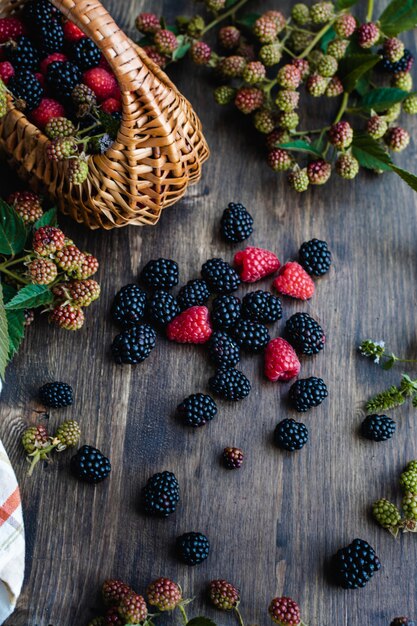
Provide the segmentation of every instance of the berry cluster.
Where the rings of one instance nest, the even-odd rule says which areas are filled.
[[[400,476],[399,483],[404,495],[402,501],[402,515],[399,508],[393,503],[384,498],[378,500],[373,504],[372,511],[373,516],[379,525],[383,528],[387,530],[396,537],[399,531],[408,532],[417,532],[417,461],[415,460],[409,462],[405,470]]]

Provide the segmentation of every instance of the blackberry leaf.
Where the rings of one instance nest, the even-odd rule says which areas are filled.
[[[17,292],[17,293],[5,306],[5,310],[19,310],[28,308],[32,308],[51,303],[53,299],[53,295],[52,293],[47,285],[27,285]]]
[[[374,89],[362,97],[359,103],[358,108],[365,110],[373,110],[376,112],[384,111],[393,105],[404,100],[410,94],[402,89],[385,87],[383,88],[378,88]]]
[[[390,37],[397,35],[398,33],[413,29],[417,24],[417,5],[415,0],[392,0],[380,16],[380,26],[383,33]]]
[[[0,254],[8,256],[12,256],[21,252],[24,248],[28,233],[23,221],[19,215],[5,201],[0,199]]]
[[[36,230],[42,227],[48,226],[52,226],[57,227],[57,209],[54,207],[45,212],[35,223],[33,226],[33,229]]]

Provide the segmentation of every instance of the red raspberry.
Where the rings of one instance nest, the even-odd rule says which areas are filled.
[[[99,267],[99,262],[94,256],[90,254],[84,253],[84,258],[82,262],[80,267],[78,267],[74,273],[75,274],[75,278],[80,279],[86,279],[90,277],[96,273]]]
[[[410,136],[408,132],[404,129],[400,127],[393,127],[388,130],[386,135],[385,140],[389,149],[395,152],[399,152],[405,149],[408,145],[410,141]]]
[[[58,272],[56,264],[52,261],[48,259],[42,258],[37,258],[30,262],[27,266],[27,270],[33,284],[42,285],[47,285],[54,281],[57,276]]]
[[[157,49],[161,54],[170,55],[173,53],[178,46],[178,41],[174,33],[166,29],[161,29],[155,34],[154,41]]]
[[[300,363],[295,351],[291,345],[284,339],[279,337],[270,341],[267,346],[265,352],[265,356],[264,371],[267,378],[272,381],[287,381],[297,376],[300,370]]]
[[[13,67],[11,63],[7,61],[2,61],[4,62],[0,62],[0,79],[5,83],[3,84],[7,84],[10,79],[14,76],[15,72]]]
[[[338,37],[345,38],[349,38],[354,32],[356,28],[356,20],[354,16],[350,14],[343,14],[337,18],[333,26],[334,29]]]
[[[284,88],[289,89],[297,89],[301,82],[301,71],[296,65],[292,64],[287,64],[280,68],[277,75],[277,80],[279,85]]]
[[[0,18],[0,44],[3,44],[7,42],[11,39],[15,39],[19,37],[25,33],[25,26],[18,18],[14,17],[7,17],[3,18]]]
[[[366,49],[371,47],[377,43],[380,37],[380,30],[376,23],[369,22],[361,25],[357,30],[357,34],[358,42],[361,47]]]
[[[89,279],[84,280],[75,280],[68,283],[65,286],[72,303],[78,306],[86,307],[99,298],[100,294],[100,285],[95,280]]]
[[[42,216],[43,212],[39,197],[36,193],[29,191],[18,191],[18,192],[11,193],[7,199],[7,203],[12,206],[26,224],[33,224]]]
[[[174,318],[167,326],[167,337],[171,340],[180,343],[193,343],[197,344],[207,342],[213,332],[207,307],[203,306],[194,306],[187,309]]]
[[[101,108],[105,113],[110,114],[121,111],[122,107],[121,101],[115,98],[108,98],[101,104]]]
[[[132,590],[127,584],[120,580],[116,579],[109,579],[105,580],[102,586],[102,597],[104,602],[106,606],[118,605],[125,596],[131,594]]]
[[[311,70],[309,62],[305,59],[295,59],[290,63],[293,65],[299,70],[301,78],[301,80],[305,80],[309,75]]]
[[[329,137],[330,143],[338,149],[344,149],[348,148],[351,144],[353,139],[353,129],[347,121],[342,120],[332,125],[329,131]]]
[[[148,601],[151,606],[155,606],[160,611],[171,611],[177,607],[182,601],[182,595],[181,590],[177,583],[174,582],[167,578],[161,577],[149,584],[146,591],[148,597]]]
[[[202,41],[196,41],[192,46],[190,51],[191,57],[194,63],[198,65],[207,65],[211,59],[211,55],[212,51],[209,45]]]
[[[237,607],[240,601],[240,594],[238,589],[232,584],[225,580],[219,579],[218,580],[214,580],[209,583],[209,594],[210,600],[215,607],[221,610],[231,610],[236,607]]]
[[[34,251],[41,256],[45,257],[50,255],[63,248],[65,244],[65,235],[60,229],[49,226],[38,228],[33,236],[32,246]]]
[[[248,246],[245,250],[237,252],[234,258],[234,262],[240,275],[241,280],[245,282],[255,282],[277,271],[280,266],[280,262],[275,254],[267,250]]]
[[[98,67],[86,71],[83,76],[83,82],[93,91],[100,102],[110,98],[114,92],[117,86],[117,82],[114,76],[104,69]]]
[[[315,289],[314,282],[301,265],[296,262],[290,262],[283,265],[278,276],[274,281],[273,285],[279,293],[303,300],[309,299],[313,296]]]
[[[65,40],[72,43],[77,41],[80,39],[86,37],[83,31],[71,21],[68,21],[64,23],[63,27]]]
[[[279,172],[288,170],[292,166],[294,162],[292,157],[290,153],[284,149],[276,148],[269,152],[268,157],[268,164],[274,171]]]
[[[57,101],[53,99],[47,98],[43,98],[40,103],[39,106],[30,113],[30,117],[34,124],[39,128],[43,130],[51,119],[59,117],[63,117],[65,114],[65,110],[62,104]]]
[[[130,595],[124,597],[118,606],[119,615],[125,623],[134,624],[139,624],[146,620],[148,613],[146,603],[143,597],[135,593],[131,593]]]
[[[309,180],[310,184],[321,185],[326,183],[330,177],[331,173],[331,164],[327,162],[322,159],[317,159],[317,160],[310,162],[307,167],[307,173]]]
[[[80,268],[84,260],[84,255],[74,244],[69,244],[56,252],[55,257],[56,262],[60,269],[61,269],[66,273],[70,275]]]
[[[246,114],[249,114],[253,112],[262,107],[264,99],[264,95],[262,91],[256,88],[242,88],[238,90],[234,102],[236,107],[242,112]]]
[[[81,308],[68,304],[60,304],[54,308],[50,316],[50,322],[57,324],[61,328],[68,330],[77,330],[81,328],[84,323],[84,314]]]
[[[231,50],[235,49],[239,44],[241,36],[240,30],[234,26],[225,26],[219,29],[218,35],[218,39],[219,43],[222,47],[226,49]]]
[[[156,14],[143,12],[139,14],[136,18],[135,23],[136,28],[141,32],[145,34],[155,34],[161,27],[160,20]]]
[[[225,447],[223,453],[223,460],[224,464],[227,469],[237,469],[241,467],[243,463],[244,457],[243,451],[241,449],[234,447]]]
[[[272,600],[268,610],[273,622],[281,626],[297,626],[300,624],[301,620],[300,610],[298,605],[295,601],[288,597],[279,597]]]
[[[158,52],[155,46],[144,46],[143,49],[144,51],[151,60],[158,66],[162,68],[164,68],[168,62],[168,58]]]

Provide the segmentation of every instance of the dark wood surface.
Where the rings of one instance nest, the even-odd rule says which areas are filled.
[[[267,605],[276,594],[296,597],[310,626],[387,626],[394,614],[416,615],[417,538],[410,534],[396,540],[375,525],[368,513],[371,503],[382,495],[400,502],[397,479],[407,461],[417,456],[415,410],[407,406],[395,412],[399,430],[392,440],[381,445],[363,441],[357,434],[365,398],[399,378],[401,368],[387,373],[357,356],[356,346],[363,337],[385,338],[394,351],[416,354],[415,324],[417,265],[416,195],[393,175],[362,175],[352,184],[335,177],[324,189],[296,195],[265,166],[259,141],[246,120],[214,107],[207,77],[192,78],[185,68],[172,73],[201,116],[212,152],[200,185],[192,187],[184,200],[166,212],[155,229],[130,228],[112,232],[89,232],[65,219],[62,223],[79,245],[99,256],[103,297],[89,309],[84,330],[76,333],[54,330],[43,320],[31,328],[19,355],[9,369],[2,398],[0,435],[14,463],[22,489],[27,535],[27,565],[24,589],[16,611],[7,626],[83,626],[97,607],[97,591],[104,577],[123,577],[141,593],[150,580],[164,574],[180,582],[187,596],[197,596],[190,614],[207,613],[223,626],[234,623],[232,615],[218,614],[204,602],[204,589],[209,579],[224,577],[242,588],[242,610],[248,624],[268,625]],[[116,367],[107,354],[115,329],[107,317],[113,294],[122,286],[137,279],[139,269],[148,259],[163,256],[179,261],[183,282],[198,275],[203,260],[218,255],[230,261],[235,250],[221,242],[217,230],[221,211],[230,200],[243,201],[255,218],[256,230],[249,243],[275,250],[282,261],[295,257],[300,243],[315,236],[328,241],[335,259],[330,274],[318,281],[316,295],[307,305],[284,299],[285,318],[298,310],[306,310],[322,322],[329,338],[323,354],[302,360],[302,376],[322,375],[331,393],[324,405],[304,416],[312,439],[302,452],[291,455],[275,449],[270,440],[276,422],[292,414],[284,403],[288,386],[263,381],[260,358],[244,357],[242,368],[254,385],[250,397],[240,404],[219,403],[219,417],[205,428],[191,431],[178,424],[173,415],[176,404],[191,392],[204,391],[212,371],[201,348],[174,345],[161,338],[150,358],[139,367]],[[84,442],[97,446],[112,458],[112,477],[96,488],[73,481],[68,472],[70,452],[28,478],[19,438],[23,428],[37,418],[35,392],[40,384],[55,379],[68,381],[76,390],[74,407],[50,413],[51,428],[69,416],[81,421]],[[331,586],[323,573],[326,558],[358,536],[372,543],[384,566],[364,590],[349,592]],[[175,515],[163,522],[143,517],[139,509],[139,492],[151,474],[166,469],[174,471],[181,483],[182,501]],[[192,530],[206,532],[212,543],[211,557],[202,565],[192,569],[177,563],[171,552],[176,535]],[[139,9],[177,11],[177,2],[106,1],[120,24],[130,28]],[[223,469],[218,458],[225,445],[240,445],[247,455],[243,469],[234,473]],[[398,161],[416,167],[415,142]],[[183,10],[192,10],[192,2],[181,2]],[[415,133],[417,124],[408,118],[407,125]],[[163,617],[158,623],[171,624],[171,617]],[[278,336],[281,322],[271,332]],[[271,280],[256,286],[269,288]]]

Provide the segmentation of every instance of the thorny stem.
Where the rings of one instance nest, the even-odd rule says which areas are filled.
[[[237,606],[235,607],[234,608],[239,624],[239,626],[244,626],[244,623],[243,618],[241,612],[240,612],[238,607]]]
[[[307,57],[327,31],[332,27],[336,19],[336,17],[329,22],[319,31],[311,42],[308,46],[303,52],[303,53],[295,58],[302,59]]]
[[[218,16],[204,28],[201,34],[203,36],[210,30],[214,27],[219,23],[230,16],[231,16],[241,8],[249,0],[239,0],[241,1],[234,5],[227,11]]]
[[[185,610],[182,604],[179,604],[178,607],[181,613],[183,620],[185,626],[186,626],[188,622],[188,618]]]
[[[366,21],[368,22],[372,21],[373,12],[374,6],[374,0],[368,0],[368,6],[367,10]]]

